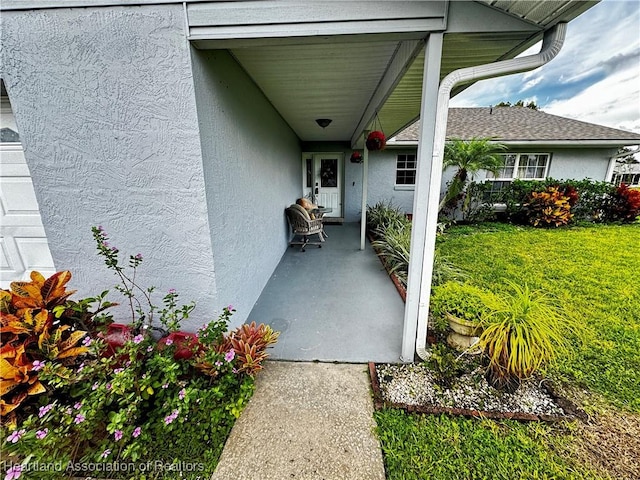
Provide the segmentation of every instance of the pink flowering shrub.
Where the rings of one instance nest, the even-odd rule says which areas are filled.
[[[163,298],[164,308],[155,307],[151,301],[152,289],[142,289],[133,282],[118,289],[125,297],[137,320],[131,324],[131,335],[124,335],[119,346],[107,344],[105,335],[94,329],[82,346],[86,351],[78,368],[71,369],[46,362],[36,366],[40,380],[53,388],[38,397],[39,402],[25,412],[14,427],[0,429],[5,478],[36,479],[40,480],[81,477],[83,465],[106,465],[115,462],[197,462],[214,467],[232,426],[253,392],[255,371],[248,371],[244,366],[243,354],[234,350],[227,328],[234,310],[232,306],[225,308],[219,318],[203,327],[196,335],[167,335],[178,331],[181,321],[187,319],[196,304],[178,307],[178,294],[173,289]],[[103,229],[93,229],[99,251],[110,269],[115,270],[122,282],[136,278],[120,267],[117,257],[118,250],[108,244]],[[88,319],[91,302],[79,301],[60,308],[72,310],[80,318]],[[63,470],[41,471],[28,467],[35,464],[63,465]],[[262,343],[260,361],[265,359],[264,348],[275,342],[278,335],[270,330],[269,344]],[[121,476],[108,475],[115,478],[148,478],[142,470]],[[143,260],[139,254],[130,258],[130,268],[138,268]],[[175,478],[175,472],[168,472],[155,478]],[[154,316],[161,322],[159,328],[151,321]],[[166,339],[158,343],[156,331]],[[203,470],[202,478],[210,476],[211,471]]]

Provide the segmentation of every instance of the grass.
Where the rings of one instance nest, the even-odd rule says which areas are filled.
[[[577,384],[600,394],[616,407],[640,413],[640,276],[640,224],[579,227],[564,229],[544,230],[511,226],[507,228],[483,227],[453,229],[439,240],[438,249],[459,267],[469,274],[474,283],[498,293],[504,288],[507,281],[528,285],[532,288],[542,290],[558,299],[566,314],[580,320],[585,328],[585,337],[582,343],[575,342],[572,354],[559,360],[549,374]]]
[[[555,427],[539,423],[524,424],[513,421],[495,422],[487,420],[479,421],[459,417],[414,415],[399,410],[387,409],[375,413],[384,454],[388,480],[460,480],[565,479],[569,480],[607,478],[561,455],[562,446],[558,447],[560,451],[548,446],[550,436]]]
[[[385,459],[388,479],[507,479],[532,478],[581,479],[636,478],[639,470],[636,449],[624,450],[626,444],[639,437],[640,412],[640,223],[630,225],[594,225],[548,230],[500,224],[453,227],[438,239],[437,250],[465,272],[473,283],[499,294],[509,281],[539,289],[556,298],[566,315],[579,320],[584,327],[583,341],[573,338],[571,351],[546,371],[546,375],[580,393],[580,404],[591,408],[592,421],[586,424],[551,426],[533,423],[497,422],[473,420],[456,417],[414,415],[394,410],[383,410],[375,414]]]

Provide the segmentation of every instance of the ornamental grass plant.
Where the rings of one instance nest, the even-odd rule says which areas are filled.
[[[527,285],[521,286],[512,282],[507,282],[508,290],[499,294],[481,294],[485,309],[480,318],[483,330],[479,340],[479,348],[485,352],[489,360],[487,375],[489,383],[500,390],[515,391],[522,380],[530,377],[560,354],[568,351],[569,343],[567,335],[578,332],[578,323],[570,317],[562,314],[560,308],[551,300],[550,296],[540,291],[532,291]]]

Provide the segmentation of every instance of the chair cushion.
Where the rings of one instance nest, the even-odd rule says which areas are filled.
[[[292,204],[289,208],[299,211],[304,217],[305,219],[310,220],[311,220],[311,218],[307,210],[305,209],[301,206],[297,204]]]

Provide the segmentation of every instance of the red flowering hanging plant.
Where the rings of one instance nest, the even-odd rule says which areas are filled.
[[[382,131],[377,130],[371,132],[368,136],[366,142],[366,146],[368,150],[373,151],[383,150],[386,145],[386,137]]]
[[[362,163],[363,159],[361,153],[358,151],[354,151],[351,155],[350,159],[351,163]]]

